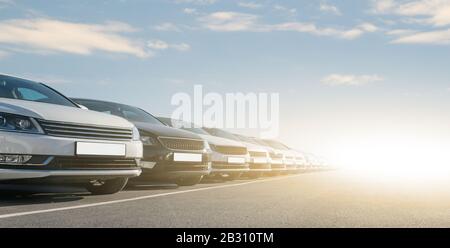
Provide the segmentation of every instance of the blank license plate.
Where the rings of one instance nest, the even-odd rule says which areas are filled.
[[[77,142],[76,145],[76,155],[98,156],[125,156],[126,154],[126,145],[124,144],[117,144],[99,143]]]
[[[261,164],[263,163],[267,163],[267,158],[259,158],[255,157],[257,158],[253,158],[253,163]]]
[[[177,162],[202,162],[202,154],[183,153],[174,153],[174,161]]]
[[[235,164],[244,164],[245,162],[245,158],[237,157],[228,157],[228,163]]]

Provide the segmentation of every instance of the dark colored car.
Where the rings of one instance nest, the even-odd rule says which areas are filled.
[[[143,157],[141,162],[142,172],[141,176],[136,178],[131,181],[133,183],[143,183],[149,180],[160,180],[174,182],[179,185],[184,186],[189,186],[199,183],[204,176],[209,174],[211,169],[209,145],[199,136],[193,133],[169,127],[164,124],[149,113],[139,108],[123,104],[105,101],[85,99],[72,99],[76,102],[92,110],[110,114],[122,117],[135,124],[139,131],[144,146]]]

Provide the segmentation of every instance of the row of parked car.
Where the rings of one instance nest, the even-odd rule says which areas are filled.
[[[134,184],[147,183],[154,180],[172,182],[182,186],[198,184],[204,177],[214,177],[224,179],[237,179],[243,176],[251,178],[325,169],[325,164],[314,156],[300,152],[274,140],[265,140],[231,133],[221,129],[201,127],[168,118],[154,116],[140,108],[118,103],[89,99],[69,98],[44,84],[0,74],[0,183],[49,183],[82,185],[93,194],[111,194],[122,190],[127,183]]]

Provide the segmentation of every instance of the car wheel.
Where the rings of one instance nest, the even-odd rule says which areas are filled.
[[[180,186],[192,186],[198,184],[202,180],[203,176],[190,176],[188,177],[181,177],[176,180],[176,184]]]
[[[232,172],[234,173],[229,173],[227,179],[232,180],[237,180],[241,177],[243,173],[241,172]]]
[[[268,174],[268,175],[274,177],[282,175],[281,174],[281,172],[277,171],[273,171]]]
[[[262,177],[263,177],[263,172],[249,172],[248,175],[249,178],[252,179],[256,179]]]
[[[116,193],[122,190],[126,185],[129,179],[125,178],[114,178],[116,179],[104,180],[95,180],[88,183],[85,187],[88,191],[95,195],[99,195],[112,194]]]

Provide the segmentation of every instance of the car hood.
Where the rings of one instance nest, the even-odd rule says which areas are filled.
[[[270,150],[266,148],[263,146],[262,146],[255,144],[247,142],[242,142],[247,148],[248,151],[257,152],[269,152]]]
[[[292,150],[292,151],[295,155],[297,158],[305,158],[305,155],[301,152],[296,150]]]
[[[271,152],[275,153],[276,154],[283,154],[285,156],[293,156],[293,154],[290,150],[286,150],[278,149],[270,147],[271,148]]]
[[[4,112],[14,114],[52,121],[56,121],[63,122],[83,124],[127,128],[132,128],[133,124],[122,118],[108,114],[98,112],[74,107],[65,106],[54,104],[44,103],[29,101],[13,99],[0,98],[0,112]]]
[[[210,135],[203,135],[199,135],[210,144],[218,146],[229,146],[242,147],[246,147],[241,143],[236,141],[223,138]]]
[[[134,122],[134,123],[139,130],[152,134],[156,136],[171,137],[185,138],[196,139],[200,139],[202,138],[198,135],[187,131],[174,128],[168,126],[152,124],[143,122]]]

